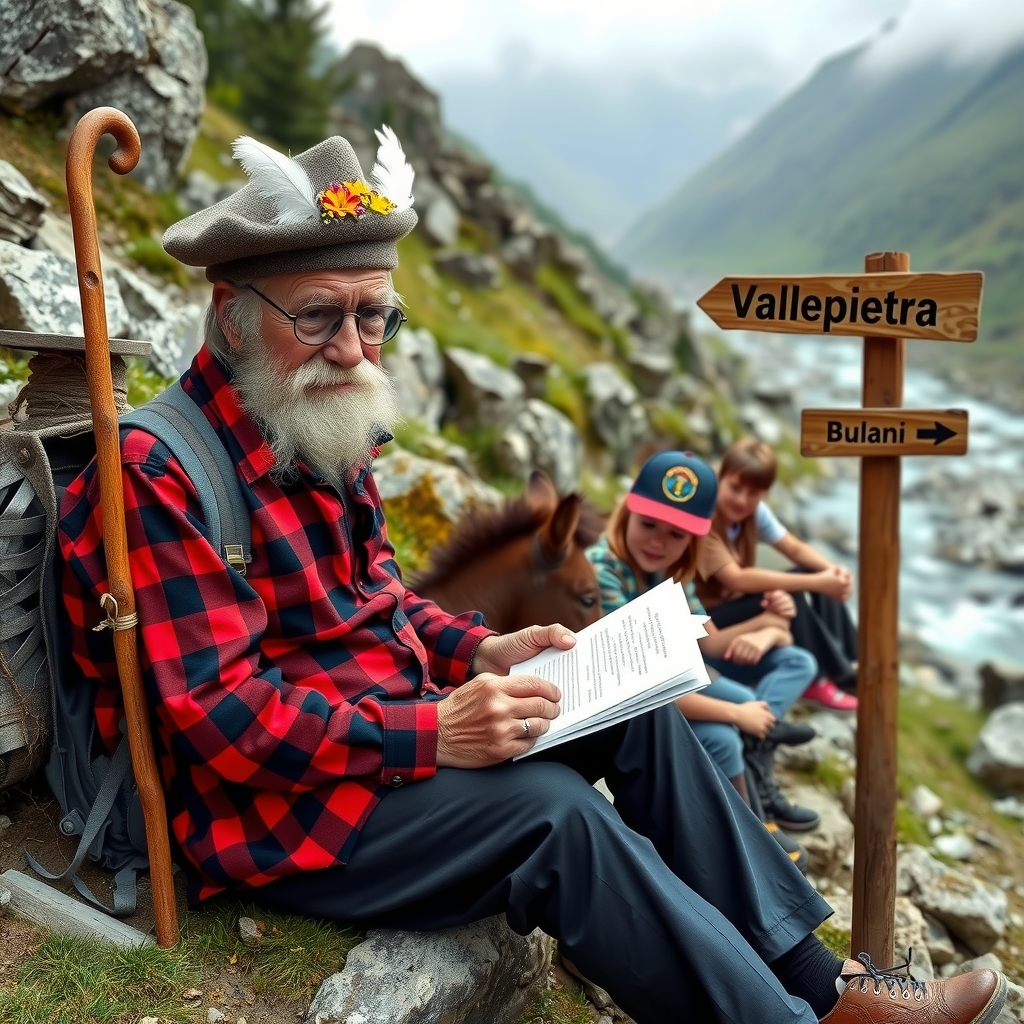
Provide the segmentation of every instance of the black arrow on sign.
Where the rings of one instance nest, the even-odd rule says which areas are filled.
[[[934,447],[957,435],[958,433],[936,420],[934,429],[921,428],[917,430],[916,435],[918,440],[923,440],[934,439]]]

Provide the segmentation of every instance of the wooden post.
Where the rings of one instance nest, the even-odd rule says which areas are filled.
[[[898,456],[863,457],[861,467],[859,557],[859,646],[857,738],[857,779],[854,823],[856,840],[853,876],[853,913],[851,943],[853,955],[866,951],[877,966],[889,966],[893,955],[896,860],[898,637],[900,541],[899,532],[901,464]],[[894,337],[864,337],[862,406],[869,407],[900,407],[903,400],[905,341]],[[867,255],[864,270],[869,273],[910,270],[910,258],[908,253],[890,252]]]
[[[116,173],[126,174],[136,166],[140,155],[140,137],[128,116],[113,107],[100,107],[86,113],[73,131],[67,151],[66,176],[84,324],[86,364],[97,453],[103,534],[109,592],[117,603],[107,614],[121,620],[114,627],[113,641],[123,697],[131,758],[144,814],[158,944],[172,946],[179,939],[165,803],[150,728],[148,707],[138,660],[134,600],[127,545],[118,419],[114,402],[102,276],[92,186],[92,159],[99,138],[109,131],[119,144],[107,163]]]

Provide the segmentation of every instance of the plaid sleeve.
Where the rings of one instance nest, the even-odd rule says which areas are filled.
[[[123,444],[126,529],[139,620],[140,656],[151,703],[177,757],[211,766],[223,779],[260,789],[301,792],[347,777],[376,777],[383,781],[428,777],[435,771],[436,711],[427,701],[389,704],[363,692],[342,703],[332,702],[313,686],[292,685],[260,651],[260,640],[267,623],[267,610],[258,592],[241,576],[227,568],[207,540],[194,487],[163,444],[144,432],[132,431]],[[99,611],[85,607],[105,590],[97,477],[94,473],[80,479],[65,497],[60,536],[62,551],[79,593],[71,609],[75,625],[75,656],[89,675],[100,671],[83,631]]]
[[[469,677],[471,661],[481,640],[496,633],[484,624],[483,616],[476,611],[453,615],[445,612],[429,599],[420,598],[407,588],[403,605],[404,611],[426,651],[431,680],[438,687],[463,685]]]

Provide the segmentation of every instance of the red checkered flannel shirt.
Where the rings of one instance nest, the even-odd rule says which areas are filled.
[[[140,657],[154,721],[172,831],[190,863],[190,897],[194,902],[239,885],[259,886],[281,876],[347,862],[362,826],[388,787],[432,777],[436,768],[436,699],[465,682],[476,646],[491,632],[478,614],[450,615],[404,588],[387,535],[378,491],[367,468],[352,473],[344,494],[307,473],[283,487],[269,478],[274,458],[217,361],[204,346],[181,381],[185,390],[198,402],[233,457],[251,513],[252,561],[244,577],[228,568],[208,542],[196,491],[163,444],[142,430],[132,430],[122,442],[128,546],[140,624]],[[101,736],[113,750],[123,715],[110,631],[91,632],[103,616],[97,598],[107,589],[95,462],[69,487],[63,500],[59,540],[65,563],[64,588],[73,629],[73,655],[86,676],[99,682],[97,716]]]

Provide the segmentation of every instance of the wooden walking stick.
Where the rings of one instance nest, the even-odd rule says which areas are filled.
[[[164,797],[157,767],[137,650],[135,602],[128,557],[118,419],[114,398],[103,287],[92,186],[92,165],[97,142],[109,132],[119,144],[107,163],[118,174],[127,174],[137,165],[141,150],[139,134],[128,116],[113,107],[101,107],[86,113],[73,131],[67,151],[66,176],[84,324],[86,368],[96,446],[101,500],[102,528],[109,589],[102,602],[113,631],[114,650],[122,689],[131,759],[145,820],[158,945],[173,946],[179,938]]]

